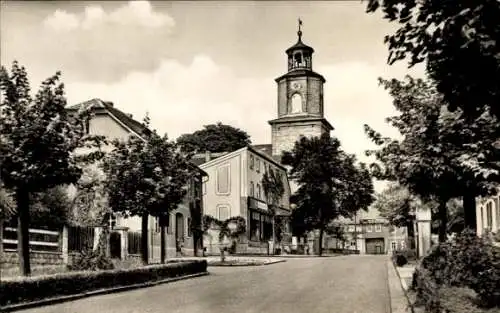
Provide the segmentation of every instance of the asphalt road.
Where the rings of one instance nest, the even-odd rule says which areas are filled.
[[[390,313],[386,263],[387,256],[354,256],[290,259],[285,262],[266,266],[250,267],[208,267],[212,275],[130,291],[94,297],[22,311],[37,313],[98,313],[102,312],[131,313],[158,313],[162,312],[175,313],[282,313]]]

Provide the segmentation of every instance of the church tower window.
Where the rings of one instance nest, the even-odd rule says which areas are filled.
[[[303,112],[302,111],[302,97],[300,93],[296,93],[292,96],[291,103],[291,111],[290,113],[294,114]]]

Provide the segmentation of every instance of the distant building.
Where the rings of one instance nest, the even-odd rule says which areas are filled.
[[[203,201],[202,196],[202,180],[207,174],[193,164],[194,173],[188,185],[188,193],[177,209],[171,212],[167,229],[167,257],[174,257],[180,252],[193,256],[195,244],[201,250],[202,241],[193,234],[191,227],[192,221],[201,221]],[[103,101],[99,99],[94,99],[68,107],[67,111],[74,112],[83,107],[92,111],[91,119],[87,123],[87,131],[91,134],[104,136],[109,140],[117,139],[125,140],[130,136],[136,136],[143,139],[151,133],[143,124],[133,119],[132,115],[125,113],[118,109],[110,102]],[[160,231],[158,218],[150,216],[148,228],[150,232],[149,241],[149,255],[151,260],[158,260],[160,256]],[[141,217],[135,216],[125,218],[116,213],[113,219],[114,229],[126,229],[131,232],[141,232]],[[112,151],[112,146],[107,146],[102,150]]]
[[[386,219],[380,217],[377,211],[370,208],[367,212],[362,211],[357,213],[355,218],[350,219],[344,218],[339,218],[336,222],[343,226],[345,237],[342,242],[331,236],[327,236],[323,244],[325,249],[333,249],[338,248],[350,250],[358,250],[360,254],[385,254],[390,253],[395,250],[405,249],[407,240],[407,233],[405,228],[397,228],[390,225]]]
[[[203,183],[203,200],[204,206],[203,213],[223,221],[231,217],[241,216],[246,220],[247,234],[241,238],[237,246],[237,253],[268,253],[269,243],[272,239],[273,235],[272,215],[270,213],[262,185],[262,180],[264,173],[273,170],[281,175],[285,189],[277,215],[290,216],[290,210],[289,200],[290,194],[290,188],[285,168],[268,155],[250,146],[228,153],[221,153],[213,154],[209,153],[196,155],[192,160],[209,175],[209,179]],[[204,245],[208,254],[219,253],[218,231],[213,230],[205,236]]]
[[[482,236],[486,233],[498,233],[500,230],[500,193],[498,193],[494,196],[481,198],[476,201],[476,213],[477,235]]]

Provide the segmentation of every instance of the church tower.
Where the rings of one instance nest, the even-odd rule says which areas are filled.
[[[272,155],[276,157],[281,156],[282,152],[292,150],[296,141],[302,136],[311,137],[320,136],[324,133],[329,133],[333,128],[329,122],[324,118],[323,86],[325,82],[324,77],[312,70],[312,56],[314,52],[313,48],[306,45],[302,42],[302,33],[301,28],[302,22],[299,18],[298,40],[296,44],[286,50],[288,65],[288,72],[280,77],[276,78],[278,95],[277,107],[278,118],[273,120],[269,121],[272,129]]]

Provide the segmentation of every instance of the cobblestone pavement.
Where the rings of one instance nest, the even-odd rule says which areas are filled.
[[[387,279],[386,256],[353,256],[328,258],[305,258],[289,259],[285,262],[266,266],[250,267],[236,267],[208,268],[212,275],[152,287],[125,292],[92,297],[75,301],[23,311],[36,313],[94,313],[99,312],[140,313],[158,313],[162,312],[177,313],[259,313],[263,312],[276,313],[389,313],[389,299]]]

